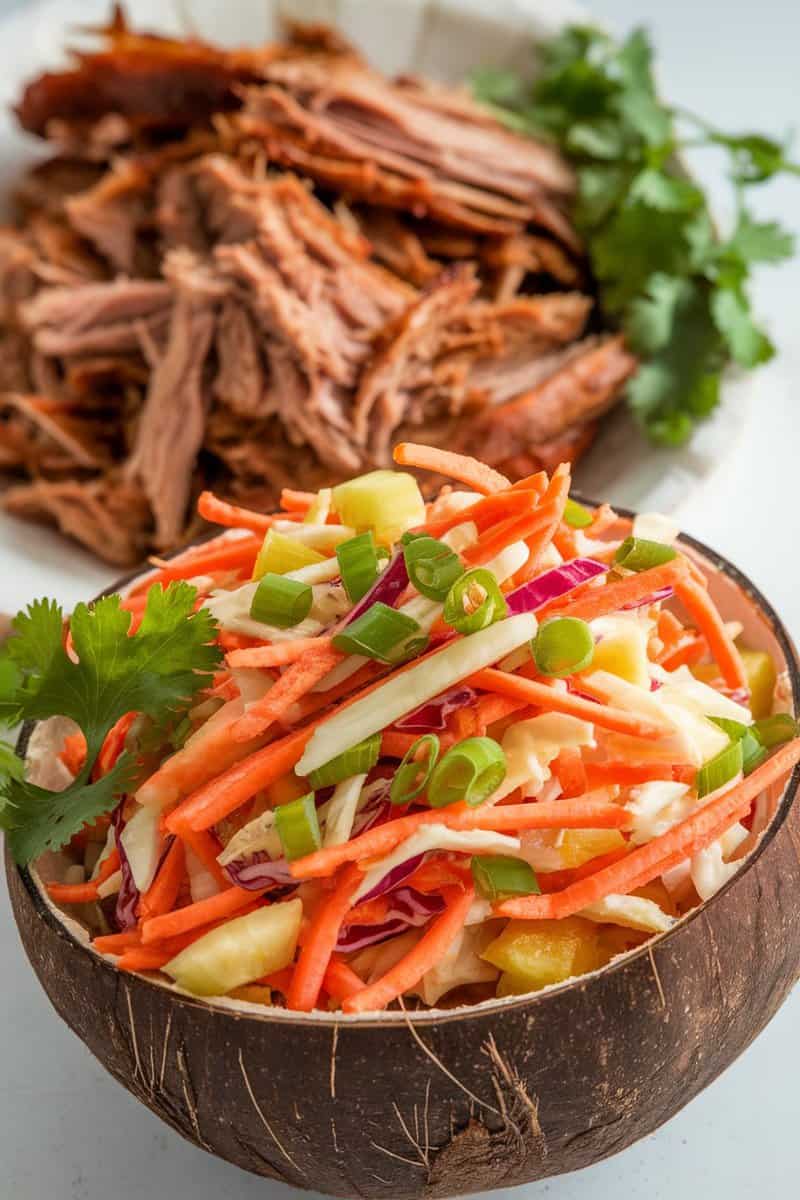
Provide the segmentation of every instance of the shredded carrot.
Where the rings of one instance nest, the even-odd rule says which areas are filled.
[[[347,928],[352,925],[370,925],[383,923],[388,913],[391,899],[386,894],[359,903],[348,911],[342,921],[342,929]]]
[[[263,977],[259,982],[275,991],[279,991],[285,995],[289,989],[294,971],[294,967],[287,967]]]
[[[530,919],[567,917],[611,894],[627,894],[662,874],[668,868],[665,864],[690,857],[722,834],[761,792],[784,777],[800,760],[800,738],[783,745],[774,755],[738,784],[691,814],[666,833],[631,851],[624,859],[570,886],[563,891],[544,896],[532,896],[502,902],[495,910],[501,915]]]
[[[236,698],[221,709],[187,741],[183,748],[167,759],[152,776],[141,785],[136,795],[138,802],[165,809],[198,789],[262,747],[268,739],[269,734],[249,744],[235,742],[230,734],[231,725],[240,717],[243,705]]]
[[[171,832],[181,834],[187,830],[202,831],[213,826],[258,792],[295,767],[313,731],[313,724],[269,744],[235,765],[194,792],[167,817],[166,826]]]
[[[668,763],[656,763],[636,764],[620,761],[584,764],[587,788],[591,790],[607,786],[618,785],[624,787],[634,786],[653,781],[675,781],[693,783],[696,773],[696,768],[690,764]]]
[[[436,965],[445,955],[463,927],[474,898],[474,889],[470,886],[464,890],[455,888],[444,893],[446,909],[431,925],[418,943],[393,967],[379,979],[343,1001],[342,1006],[344,1012],[355,1013],[383,1008],[416,985],[427,971]]]
[[[331,960],[323,978],[322,987],[325,992],[335,1000],[341,1001],[361,990],[364,985],[363,981],[350,966],[341,959],[335,956]]]
[[[256,897],[252,891],[232,887],[227,890],[209,898],[193,903],[175,911],[147,919],[142,924],[142,941],[144,945],[179,935],[209,924],[224,917],[231,917],[253,903]]]
[[[269,726],[282,717],[290,707],[304,696],[314,685],[322,680],[342,659],[343,655],[334,649],[328,640],[324,639],[323,644],[305,653],[302,658],[291,664],[262,699],[251,705],[247,712],[232,728],[232,737],[237,741],[247,741],[262,734]]]
[[[91,946],[100,953],[117,955],[124,951],[140,944],[141,936],[138,930],[134,929],[108,935],[101,935],[93,939]]]
[[[273,645],[264,645],[251,648],[233,648],[227,655],[227,662],[233,668],[264,668],[281,667],[292,663],[309,652],[314,652],[330,645],[331,638],[321,637],[299,638],[293,641],[277,643]]]
[[[658,637],[662,643],[662,653],[668,653],[677,646],[679,642],[686,632],[685,627],[676,615],[668,609],[662,609],[658,615],[656,628]]]
[[[217,637],[217,643],[227,654],[262,647],[266,644],[264,640],[228,630],[220,630]]]
[[[578,557],[578,542],[575,530],[563,523],[563,520],[553,537],[553,544],[564,560],[569,560]]]
[[[179,835],[185,846],[192,850],[197,857],[213,877],[220,890],[227,890],[232,885],[216,859],[221,852],[221,847],[216,838],[209,831],[198,831],[182,828]]]
[[[202,491],[197,502],[197,512],[205,520],[211,523],[223,526],[248,529],[256,533],[266,533],[277,518],[255,512],[227,502],[208,491]]]
[[[595,509],[591,525],[585,531],[590,538],[597,538],[600,534],[607,533],[612,529],[623,531],[627,534],[632,527],[631,519],[619,515],[607,502]]]
[[[524,492],[505,491],[486,496],[466,507],[457,509],[443,517],[427,520],[422,528],[429,536],[440,538],[454,527],[468,522],[474,523],[481,533],[500,520],[534,510],[541,496],[541,491],[532,489]]]
[[[542,556],[551,544],[561,522],[569,494],[570,472],[568,464],[561,463],[555,471],[549,486],[542,500],[541,513],[548,513],[548,518],[541,528],[526,535],[525,539],[529,554],[528,560],[515,580],[517,584],[525,582],[537,573]]]
[[[666,671],[673,671],[684,665],[691,666],[700,662],[708,652],[708,645],[705,637],[701,635],[692,636],[690,635],[679,642],[668,654],[659,656],[658,662]]]
[[[235,570],[250,575],[262,543],[262,538],[255,536],[232,538],[227,534],[204,545],[170,560],[168,564],[135,585],[131,593],[135,594],[159,583],[165,584],[175,580],[190,578],[223,569]]]
[[[510,487],[510,481],[503,475],[476,459],[452,452],[412,443],[400,443],[394,447],[393,457],[396,464],[427,470],[457,480],[475,491],[486,495],[501,491]]]
[[[543,682],[491,668],[487,668],[476,673],[467,681],[473,686],[523,701],[529,705],[543,710],[567,714],[609,730],[641,738],[654,739],[670,735],[672,731],[669,727],[621,709],[591,701]]]
[[[472,879],[470,868],[461,861],[449,856],[438,856],[426,859],[404,883],[405,886],[425,894],[438,892],[447,887],[459,886],[464,887],[468,886]]]
[[[418,740],[419,734],[388,730],[382,734],[380,755],[390,758],[402,759]],[[454,738],[446,733],[441,733],[439,737],[441,751],[448,750],[453,743]]]
[[[535,491],[538,495],[542,496],[545,492],[549,483],[548,473],[542,469],[532,474],[518,480],[512,484],[510,489],[513,494],[519,491]]]
[[[167,852],[149,889],[141,895],[139,906],[139,916],[142,920],[161,915],[171,910],[176,903],[185,875],[185,858],[183,845],[176,837]]]
[[[47,884],[47,890],[50,897],[57,903],[83,903],[92,902],[98,899],[98,890],[101,884],[111,877],[120,867],[120,857],[118,849],[114,848],[102,863],[95,878],[84,883],[78,884],[69,884],[51,883]]]
[[[585,794],[588,790],[587,775],[580,750],[575,747],[563,747],[557,757],[551,765],[551,771],[560,784],[563,796],[568,798],[575,797]]]
[[[286,1000],[289,1010],[309,1012],[315,1007],[339,934],[343,919],[350,907],[352,898],[362,878],[362,873],[356,866],[349,866],[343,874],[336,887],[319,907],[309,922]]]
[[[106,736],[92,771],[92,776],[95,780],[105,776],[110,773],[124,750],[126,737],[137,715],[136,713],[132,712],[124,715],[117,721]]]
[[[577,867],[549,872],[537,872],[537,879],[541,892],[546,894],[562,890],[574,883],[591,875],[617,862],[626,857],[631,847],[627,844],[616,849],[595,857]]]
[[[452,719],[454,723],[453,728],[458,740],[476,736],[484,736],[490,726],[528,707],[527,702],[498,695],[486,694],[479,697],[475,703],[463,709],[457,710]]]
[[[708,592],[696,582],[688,578],[682,578],[675,581],[675,593],[688,612],[705,638],[712,656],[717,663],[725,683],[732,689],[748,688],[747,675],[739,652],[727,631],[721,617]]]
[[[79,775],[85,766],[87,750],[85,735],[79,730],[67,736],[58,757],[74,777]]]
[[[479,566],[491,560],[507,546],[518,541],[538,540],[542,535],[549,538],[557,512],[557,503],[553,500],[543,501],[534,508],[529,508],[521,513],[511,516],[488,528],[480,537],[478,542],[466,548],[461,556],[469,566]]]
[[[390,669],[383,664],[370,660],[350,676],[334,686],[323,691],[313,691],[308,693],[297,702],[292,711],[295,725],[331,707],[340,700],[347,702],[362,695],[367,688],[377,686],[384,681]]]
[[[461,801],[444,809],[431,809],[406,815],[375,827],[341,845],[324,848],[293,862],[290,867],[293,877],[300,880],[331,875],[344,863],[370,860],[387,854],[423,825],[438,824],[450,829],[465,831],[480,829],[498,832],[513,832],[521,830],[564,828],[626,828],[630,819],[629,814],[619,805],[588,797],[571,800],[487,806],[472,809]]]
[[[143,947],[132,947],[121,955],[116,965],[120,970],[133,972],[144,971],[157,971],[167,964],[175,955],[157,948]]]
[[[578,617],[587,621],[615,612],[629,604],[637,602],[667,586],[674,586],[678,580],[685,578],[688,570],[686,558],[679,556],[664,564],[614,582],[608,582],[603,587],[594,586],[587,589],[579,596],[554,599],[543,606],[537,613],[540,619],[555,613],[561,616]]]
[[[292,489],[284,488],[281,493],[281,508],[286,512],[294,512],[305,513],[317,499],[317,494],[313,492],[305,492]]]

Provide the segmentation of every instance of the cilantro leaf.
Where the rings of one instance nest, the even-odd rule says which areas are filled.
[[[628,398],[632,409],[647,427],[656,442],[671,445],[679,445],[690,433],[694,420],[707,415],[717,405],[719,394],[719,371],[724,358],[721,339],[710,310],[710,290],[707,284],[656,274],[647,284],[645,295],[631,306],[625,326],[630,345],[645,356],[645,361],[629,385]]]
[[[131,618],[116,595],[103,598],[91,606],[78,605],[69,624],[76,661],[64,649],[62,612],[54,601],[36,601],[14,620],[15,635],[6,643],[6,653],[18,673],[17,681],[0,693],[0,718],[7,722],[62,716],[74,719],[87,740],[87,760],[80,777],[64,792],[54,794],[9,776],[2,785],[7,802],[0,815],[0,824],[8,830],[13,854],[22,862],[46,848],[63,845],[84,823],[109,810],[113,798],[131,782],[133,764],[122,754],[114,771],[96,783],[89,784],[94,764],[109,730],[128,712],[142,712],[157,723],[173,721],[198,690],[208,686],[222,653],[214,643],[216,624],[207,610],[194,611],[196,589],[184,582],[151,588],[138,632],[129,637]]]
[[[795,249],[795,237],[775,222],[757,222],[744,210],[740,215],[736,228],[728,242],[723,246],[723,252],[729,255],[735,255],[744,265],[758,262],[767,263],[776,263],[791,258]]]
[[[601,298],[604,309],[613,315],[622,314],[627,307],[645,288],[650,277],[657,272],[680,276],[688,271],[689,247],[684,234],[684,219],[682,214],[654,208],[641,202],[623,204],[608,220],[590,241],[594,272],[601,285]]]
[[[712,298],[711,309],[716,326],[724,338],[734,360],[744,367],[753,367],[770,360],[774,354],[774,348],[770,340],[753,322],[748,301],[741,289],[724,287],[716,290]]]
[[[635,29],[616,53],[616,69],[622,85],[614,106],[626,125],[637,133],[649,147],[660,147],[671,142],[672,130],[671,114],[658,101],[652,70],[653,52],[644,29]]]
[[[48,849],[56,850],[64,846],[76,832],[113,808],[118,798],[135,783],[136,775],[135,762],[129,754],[123,754],[110,772],[94,783],[88,783],[83,775],[63,791],[53,792],[23,780],[12,780],[5,790],[6,805],[0,811],[0,826],[5,830],[10,849],[16,861],[23,864],[33,861]]]
[[[6,776],[16,780],[21,780],[24,774],[23,763],[12,746],[4,741],[0,740],[0,776]]]
[[[800,174],[800,165],[792,163],[787,159],[784,147],[776,141],[760,134],[729,135],[717,131],[709,130],[708,135],[709,142],[726,148],[731,153],[731,177],[737,183],[744,186],[765,182],[780,173]]]
[[[630,199],[650,206],[660,211],[679,213],[687,213],[696,211],[703,203],[703,194],[696,186],[681,178],[656,168],[647,167],[633,179],[630,190]]]

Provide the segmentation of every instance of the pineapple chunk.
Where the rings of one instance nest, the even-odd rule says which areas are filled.
[[[772,714],[777,673],[773,659],[767,652],[755,650],[740,645],[739,650],[743,663],[750,693],[750,709],[755,720]],[[694,665],[690,670],[696,679],[716,687],[722,682],[718,666],[714,663]]]
[[[254,566],[253,579],[258,580],[268,573],[283,574],[324,561],[324,555],[306,544],[271,529],[266,534]]]
[[[652,935],[648,932],[635,930],[618,925],[605,925],[600,929],[598,939],[599,951],[604,963],[640,945]]]
[[[773,658],[766,652],[740,647],[740,652],[743,662],[750,692],[750,708],[754,718],[758,719],[771,715],[773,708],[775,686],[777,681],[777,674]]]
[[[577,916],[560,920],[547,920],[535,921],[511,920],[505,930],[483,951],[481,957],[503,971],[497,993],[502,995],[533,991],[591,971],[603,964],[605,960],[600,952],[598,929],[590,922]]]
[[[565,830],[562,836],[559,847],[563,868],[577,867],[594,858],[622,848],[625,844],[625,839],[618,829],[583,829],[581,830]]]
[[[293,960],[301,923],[303,906],[300,898],[262,908],[217,927],[179,953],[163,969],[183,989],[199,996],[223,995],[287,966]]]
[[[602,637],[596,642],[592,666],[592,670],[603,670],[615,675],[639,687],[649,690],[650,684],[647,651],[647,630],[640,622],[630,619],[624,620],[610,619],[602,624],[610,626],[602,630]]]
[[[230,999],[242,1001],[255,1004],[260,1004],[268,1006],[272,1004],[272,995],[271,990],[268,986],[255,984],[249,984],[234,989],[228,994]]]
[[[416,480],[410,474],[388,470],[378,470],[338,485],[333,492],[333,503],[341,521],[361,532],[373,529],[377,541],[391,546],[405,531],[425,521],[425,505]]]

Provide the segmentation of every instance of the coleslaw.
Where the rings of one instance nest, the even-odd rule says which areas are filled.
[[[567,466],[513,483],[474,460],[405,443],[394,452],[398,465],[456,479],[427,505],[410,471],[379,471],[317,494],[285,493],[280,514],[251,513],[205,493],[198,510],[225,531],[138,580],[122,602],[135,635],[154,593],[181,578],[195,588],[194,611],[207,614],[219,661],[210,678],[166,727],[138,711],[124,714],[107,735],[91,777],[100,782],[125,753],[139,770],[112,807],[69,839],[70,881],[49,884],[51,899],[88,922],[96,949],[125,970],[154,974],[191,993],[310,1011],[368,1012],[394,1005],[454,1005],[534,991],[592,971],[670,928],[735,874],[766,828],[762,795],[800,760],[796,723],[775,698],[775,668],[767,654],[746,648],[710,598],[707,579],[676,542],[677,529],[654,515],[627,520],[605,505],[589,511],[570,499]],[[58,755],[67,780],[82,777],[87,740],[72,729]]]

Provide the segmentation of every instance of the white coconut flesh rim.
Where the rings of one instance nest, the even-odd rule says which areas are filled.
[[[326,1024],[426,1022],[486,1013],[520,1004],[591,979],[643,953],[647,953],[716,901],[741,877],[742,871],[761,848],[780,808],[785,788],[776,785],[756,801],[756,818],[750,835],[732,857],[742,866],[711,898],[684,914],[666,931],[655,935],[596,970],[526,993],[458,1006],[353,1014],[324,1012],[298,1013],[279,1006],[269,1006],[223,997],[198,997],[154,973],[143,974],[138,977],[152,985],[200,1004],[265,1020],[309,1021]],[[797,712],[797,697],[793,696],[787,654],[754,595],[749,595],[741,585],[693,547],[682,541],[682,550],[695,560],[709,576],[709,588],[726,619],[741,622],[743,640],[752,647],[770,652],[778,670],[779,710]],[[74,864],[66,853],[47,852],[28,870],[43,903],[83,949],[112,966],[114,960],[93,950],[89,926],[54,903],[47,893],[45,884],[63,881],[68,868]],[[66,781],[58,782],[59,763],[56,755],[64,741],[65,725],[59,717],[39,724],[33,733],[27,755],[28,773],[42,786],[63,787]]]

